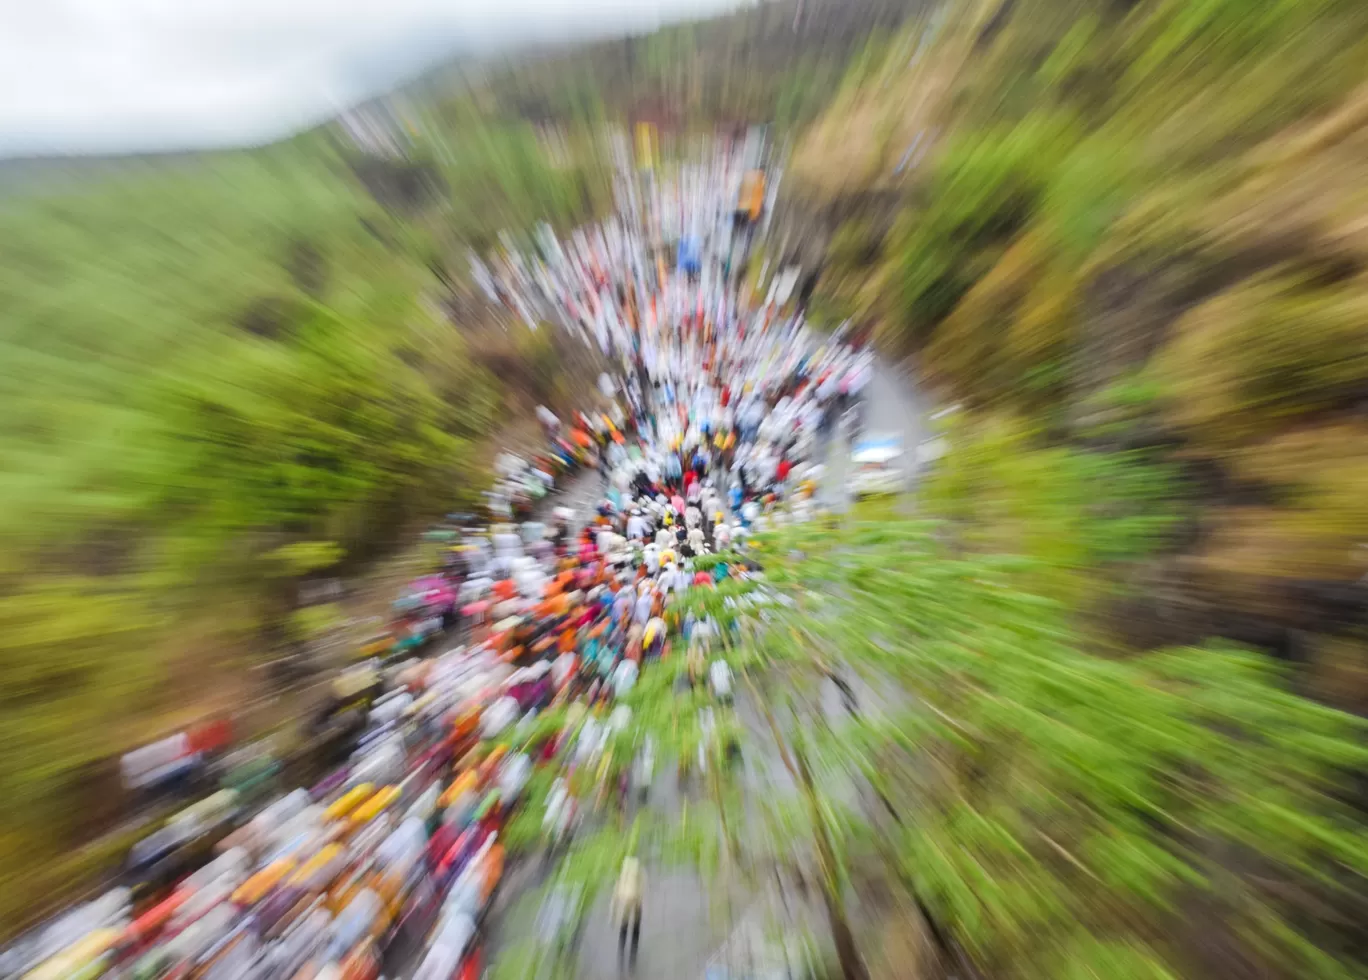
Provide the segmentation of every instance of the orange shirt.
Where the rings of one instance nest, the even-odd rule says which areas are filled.
[[[549,618],[564,614],[568,607],[569,597],[562,593],[558,593],[537,606],[535,612],[538,618]]]

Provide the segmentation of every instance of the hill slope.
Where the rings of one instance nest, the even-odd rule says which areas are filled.
[[[1361,185],[1368,102],[1364,6],[1332,0],[1251,10],[1238,2],[1089,4],[1055,0],[976,4],[944,22],[910,30],[804,135],[790,170],[791,191],[803,211],[826,206],[834,239],[818,300],[876,324],[888,349],[914,355],[931,380],[985,413],[1024,418],[1040,440],[1146,452],[1172,467],[1183,533],[1143,567],[1128,570],[1140,593],[1114,607],[1121,634],[1140,646],[1221,633],[1312,666],[1303,678],[1319,695],[1346,706],[1368,706],[1368,602],[1362,582],[1368,515],[1355,501],[1365,476],[1361,406],[1368,386],[1364,213]],[[894,201],[874,215],[859,205],[871,193]]]

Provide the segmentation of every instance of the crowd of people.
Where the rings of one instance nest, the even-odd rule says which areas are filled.
[[[434,657],[417,648],[385,649],[367,669],[371,680],[346,688],[359,719],[343,761],[314,787],[285,793],[258,810],[229,795],[187,817],[201,842],[213,830],[202,866],[182,877],[132,880],[58,919],[26,947],[17,972],[36,980],[61,977],[356,978],[408,974],[428,980],[476,976],[481,968],[479,923],[503,874],[502,832],[535,766],[553,767],[558,775],[542,820],[551,849],[568,841],[588,805],[574,772],[590,767],[612,734],[630,723],[629,697],[642,672],[672,654],[686,658],[688,679],[723,701],[731,697],[731,672],[718,651],[716,622],[688,612],[687,592],[761,574],[748,549],[752,534],[773,524],[806,519],[820,503],[826,438],[836,424],[856,417],[871,370],[868,354],[813,330],[780,298],[757,304],[742,293],[731,217],[737,168],[720,152],[709,180],[628,181],[620,216],[561,241],[543,231],[535,255],[507,246],[497,262],[475,261],[476,278],[496,300],[527,321],[572,331],[597,348],[612,367],[568,426],[545,408],[546,455],[602,481],[601,497],[583,513],[552,504],[558,479],[539,464],[505,465],[486,526],[453,531],[441,566],[417,584],[407,615],[450,650]],[[642,880],[639,862],[623,868],[621,943],[640,936]],[[668,269],[652,237],[665,226],[698,242],[689,268]],[[567,706],[563,724],[547,732],[535,720],[558,704]],[[141,873],[163,858],[145,849],[136,863]],[[645,746],[638,779],[649,785],[651,749]]]

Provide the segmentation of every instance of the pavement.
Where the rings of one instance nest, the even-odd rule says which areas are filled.
[[[864,430],[868,436],[888,434],[901,437],[910,464],[916,447],[925,436],[927,429],[917,393],[909,380],[892,365],[879,361],[869,385]],[[909,465],[908,474],[913,476]]]
[[[587,468],[579,473],[558,493],[546,497],[538,511],[538,519],[549,522],[551,510],[556,507],[567,507],[573,512],[572,527],[579,529],[589,522],[608,489],[604,479],[595,468]]]
[[[893,366],[883,361],[878,361],[865,396],[863,423],[860,435],[853,441],[841,426],[831,437],[828,444],[825,477],[817,493],[818,501],[834,512],[845,513],[850,504],[845,487],[851,468],[850,457],[854,442],[883,437],[893,437],[901,441],[904,451],[900,466],[908,490],[913,487],[916,476],[916,452],[918,446],[930,431],[914,387],[909,379]]]
[[[711,910],[708,885],[694,872],[677,868],[669,869],[646,866],[641,940],[635,965],[628,956],[620,956],[618,923],[610,916],[611,887],[603,888],[587,916],[580,951],[580,976],[587,978],[606,978],[625,976],[645,978],[700,978],[714,949],[725,940],[729,924],[722,910]]]

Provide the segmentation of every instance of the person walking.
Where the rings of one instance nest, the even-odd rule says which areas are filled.
[[[624,859],[620,875],[613,896],[612,906],[619,923],[619,959],[625,953],[630,928],[631,939],[630,962],[635,965],[640,939],[644,877],[638,857],[629,856]]]

